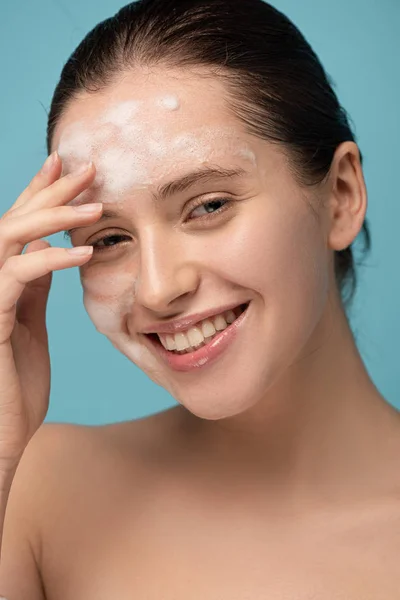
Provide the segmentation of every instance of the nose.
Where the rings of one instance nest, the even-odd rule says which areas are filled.
[[[199,267],[195,263],[188,249],[188,240],[183,239],[182,234],[174,234],[170,228],[166,231],[149,228],[142,237],[140,245],[140,264],[135,297],[136,303],[149,310],[159,315],[165,315],[173,309],[177,310],[181,300],[186,296],[192,294],[197,290],[199,283]]]

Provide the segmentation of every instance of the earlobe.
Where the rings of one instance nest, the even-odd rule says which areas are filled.
[[[367,193],[358,146],[353,142],[344,142],[337,149],[332,163],[331,172],[330,230],[329,238],[329,245],[333,250],[340,251],[350,246],[356,238],[361,230],[366,217],[367,205]]]

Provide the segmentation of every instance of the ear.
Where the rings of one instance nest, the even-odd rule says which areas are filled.
[[[330,248],[336,251],[340,251],[350,246],[361,230],[366,216],[368,202],[367,193],[363,172],[360,160],[360,153],[356,143],[351,141],[343,143],[337,148],[332,162],[329,179],[330,183],[329,218],[330,216],[328,240]]]

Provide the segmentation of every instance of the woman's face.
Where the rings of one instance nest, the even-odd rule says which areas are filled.
[[[71,230],[73,245],[85,245],[110,237],[95,248],[93,258],[80,269],[85,307],[97,330],[106,335],[116,347],[192,413],[206,419],[217,419],[239,414],[258,402],[307,348],[325,309],[329,290],[328,253],[326,238],[301,189],[290,174],[285,156],[279,147],[247,134],[226,104],[227,93],[220,80],[185,74],[181,71],[155,71],[128,74],[106,92],[82,96],[71,103],[56,127],[52,149],[58,149],[66,174],[83,160],[93,160],[98,172],[92,186],[75,199],[73,203],[102,201],[105,210],[115,213],[91,226]],[[164,362],[142,330],[146,325],[210,310],[217,315],[227,304],[239,305],[251,301],[246,317],[236,337],[215,361],[187,371],[177,371]],[[241,175],[200,180],[193,186],[165,197],[158,194],[160,187],[194,170],[207,167],[243,171]]]

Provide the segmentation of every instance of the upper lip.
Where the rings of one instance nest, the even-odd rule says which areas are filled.
[[[209,317],[212,317],[238,307],[239,306],[246,303],[244,302],[231,303],[231,304],[193,314],[180,319],[170,321],[166,323],[154,323],[149,325],[141,330],[145,334],[157,333],[174,334],[187,330],[192,326]]]

